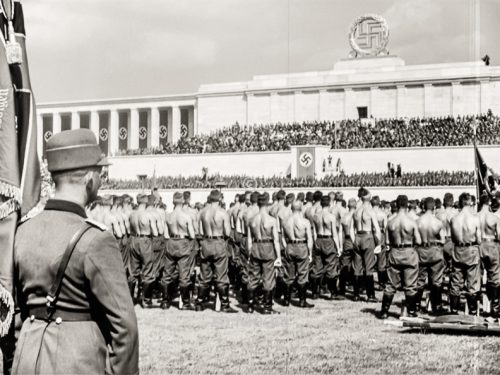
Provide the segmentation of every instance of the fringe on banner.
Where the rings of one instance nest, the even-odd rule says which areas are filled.
[[[22,200],[22,196],[20,188],[11,184],[9,184],[3,181],[0,181],[0,195],[2,195],[8,198],[11,198],[17,201],[17,202],[21,202]]]
[[[21,208],[19,202],[14,199],[9,199],[9,200],[0,204],[0,220],[2,220],[9,216],[11,214]]]
[[[14,314],[14,303],[12,295],[2,286],[0,284],[0,338],[8,334],[11,326]]]

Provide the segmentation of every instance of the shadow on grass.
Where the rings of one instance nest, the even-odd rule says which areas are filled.
[[[379,318],[380,310],[381,309],[371,308],[364,308],[359,311],[366,314],[370,314],[376,317],[377,318]],[[389,312],[389,317],[392,317],[398,319],[400,315],[393,312]]]
[[[496,337],[500,336],[500,332],[486,331],[477,331],[464,328],[464,329],[457,328],[455,329],[443,329],[438,328],[434,329],[424,328],[405,328],[399,332],[402,334],[410,335],[415,334],[432,334],[440,336],[459,336],[482,337]]]

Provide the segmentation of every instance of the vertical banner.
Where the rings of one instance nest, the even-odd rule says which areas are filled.
[[[129,132],[129,113],[125,112],[119,112],[119,127],[118,131],[119,139],[119,150],[127,150],[128,146]]]
[[[148,148],[149,124],[148,125],[149,118],[149,112],[147,111],[140,111],[139,114],[139,148],[142,149]]]
[[[99,113],[99,145],[101,149],[104,154],[108,155],[109,151],[109,117],[110,119],[109,113],[105,112],[106,113]]]
[[[316,164],[315,155],[315,146],[306,146],[302,147],[297,147],[297,177],[300,178],[314,177],[315,173],[315,162]]]
[[[88,113],[80,113],[80,128],[83,129],[90,129],[90,114]]]
[[[159,134],[159,142],[160,146],[166,146],[168,143],[168,110],[164,109],[160,111],[160,116],[159,114],[160,119]]]
[[[188,137],[192,134],[189,133],[189,113],[188,109],[181,108],[180,110],[181,116],[181,137],[184,138]]]
[[[42,117],[43,129],[43,157],[45,157],[46,153],[46,148],[48,140],[52,137],[53,133],[53,116],[51,115],[45,115]]]

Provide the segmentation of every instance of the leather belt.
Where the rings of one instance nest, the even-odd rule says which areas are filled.
[[[357,231],[356,234],[371,234],[371,232],[367,231]]]
[[[224,237],[222,236],[203,236],[203,239],[224,239]]]
[[[304,244],[308,242],[305,240],[288,240],[289,243],[294,244]]]
[[[79,321],[92,321],[94,320],[88,310],[74,311],[59,309],[51,309],[44,306],[40,307],[34,307],[29,310],[29,316],[31,321],[35,319],[50,322],[55,321],[58,325],[63,321],[70,321],[74,322]]]
[[[434,241],[430,242],[422,243],[421,247],[426,247],[439,246],[443,245],[439,242]]]
[[[151,238],[152,236],[151,234],[145,235],[147,234],[136,234],[135,237],[142,238]]]
[[[350,235],[347,235],[343,238],[346,240],[351,240],[351,239]]]
[[[188,239],[188,237],[186,236],[177,235],[173,235],[169,237],[171,238],[169,239]]]
[[[498,243],[499,241],[497,239],[493,238],[482,238],[482,241],[485,242],[494,242]]]
[[[262,239],[258,240],[254,240],[254,243],[272,243],[273,241],[273,239]]]
[[[394,245],[391,247],[400,249],[405,248],[409,248],[415,246],[412,244],[400,244],[398,245]]]
[[[478,245],[477,242],[458,242],[454,244],[457,246],[462,247],[473,246]]]
[[[321,239],[332,238],[332,236],[330,235],[317,235],[317,238]]]

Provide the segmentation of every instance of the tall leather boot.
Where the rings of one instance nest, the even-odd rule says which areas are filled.
[[[152,294],[153,284],[151,283],[147,283],[149,284],[144,284],[143,289],[143,298],[141,306],[144,308],[151,308],[152,306]]]
[[[314,278],[310,278],[309,283],[310,288],[312,293],[312,299],[318,299],[319,297],[319,286],[320,288],[319,281],[321,279]]]
[[[242,283],[241,285],[241,289],[240,300],[241,305],[247,305],[248,303],[248,289],[247,284]]]
[[[431,288],[430,292],[430,296],[432,307],[432,311],[434,315],[444,315],[446,312],[442,304],[442,294],[441,287],[439,286],[432,285]]]
[[[308,303],[306,299],[307,291],[307,286],[304,284],[300,285],[298,285],[299,297],[299,307],[304,308],[313,308],[314,306],[314,304],[312,304]]]
[[[338,287],[339,295],[345,296],[346,291],[346,287],[348,276],[348,270],[346,266],[345,268],[341,269],[339,277],[339,283]]]
[[[360,287],[362,276],[354,276],[353,281],[353,301],[360,301]]]
[[[409,317],[417,317],[418,315],[416,309],[417,298],[416,294],[414,295],[406,295],[407,314],[408,314]]]
[[[500,287],[496,286],[492,286],[492,296],[490,300],[490,312],[492,317],[497,319],[500,318]]]
[[[135,281],[130,281],[132,282],[128,282],[128,283],[130,294],[134,304],[135,304],[136,300],[135,295],[135,288],[136,284]]]
[[[387,282],[387,271],[383,270],[385,271],[378,271],[377,276],[378,274],[378,282],[379,286],[382,291],[384,290]]]
[[[255,296],[255,290],[253,289],[249,289],[247,290],[248,298],[248,302],[247,313],[252,313],[254,312]]]
[[[337,278],[328,278],[327,281],[328,288],[330,293],[330,300],[340,299],[341,297],[341,295],[337,287]]]
[[[161,309],[165,310],[170,308],[171,304],[171,300],[172,296],[171,293],[171,289],[170,284],[166,285],[162,285],[162,298],[160,306]]]
[[[196,302],[195,310],[198,311],[203,311],[204,309],[204,303],[208,297],[209,295],[209,287],[204,287],[200,286],[198,290],[198,294]]]
[[[420,312],[421,308],[421,303],[423,295],[424,289],[422,288],[419,289],[418,288],[415,296],[416,306],[416,311],[419,312]]]
[[[221,303],[221,307],[220,311],[226,313],[238,313],[238,311],[234,309],[230,306],[229,295],[229,285],[225,285],[223,286],[219,286],[218,285],[217,290],[219,294]]]
[[[283,306],[289,307],[291,300],[291,285],[289,285],[285,284],[283,287]]]
[[[366,284],[367,298],[368,296],[367,302],[372,303],[377,303],[380,301],[376,298],[375,291],[375,287],[374,276],[372,275],[367,275],[366,278]]]
[[[384,293],[383,296],[381,310],[379,315],[380,319],[386,319],[390,316],[388,315],[394,296],[393,294]]]
[[[469,315],[474,316],[476,316],[478,311],[478,300],[477,295],[473,294],[474,295],[467,295],[466,298],[469,310]]]
[[[450,314],[454,315],[458,315],[459,310],[460,306],[460,296],[451,295],[450,293],[449,297],[450,305]]]
[[[190,287],[188,286],[181,286],[180,289],[180,296],[182,300],[182,305],[183,303],[181,310],[195,310],[195,308],[192,304],[191,302]]]
[[[274,292],[273,290],[269,291],[264,290],[263,293],[264,300],[264,304],[262,312],[262,314],[266,315],[275,314],[279,314],[279,312],[273,310],[272,305],[273,307],[273,296]]]

